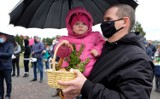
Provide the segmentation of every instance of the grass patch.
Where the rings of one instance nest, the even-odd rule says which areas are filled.
[[[24,57],[24,53],[21,53],[20,56],[19,64],[20,68],[24,68],[24,62],[23,64]],[[29,68],[31,66],[31,62],[29,62]]]

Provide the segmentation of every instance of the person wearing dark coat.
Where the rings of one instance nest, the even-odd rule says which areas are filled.
[[[66,99],[72,99],[77,96],[82,95],[82,99],[150,99],[150,96],[152,88],[152,83],[154,75],[153,74],[153,68],[154,66],[152,60],[148,57],[146,53],[146,49],[141,36],[140,37],[138,33],[134,33],[130,32],[135,22],[135,13],[133,9],[133,8],[128,5],[124,4],[119,4],[117,5],[112,6],[105,12],[104,17],[104,21],[101,25],[102,32],[104,36],[104,37],[108,38],[102,50],[102,54],[101,55],[96,62],[90,75],[88,78],[84,77],[82,73],[77,70],[73,70],[73,72],[75,72],[77,76],[74,80],[68,81],[59,81],[57,82],[61,85],[67,86],[67,88],[63,90],[63,95],[64,95]]]
[[[15,41],[13,44],[14,48],[14,54],[15,58],[13,59],[12,60],[13,67],[12,76],[15,76],[16,73],[15,72],[17,69],[17,77],[21,76],[20,75],[20,68],[19,64],[20,58],[21,47],[18,43],[18,42]]]
[[[152,55],[153,53],[151,48],[149,47],[147,42],[145,42],[146,50],[147,55],[152,59]]]
[[[14,48],[12,43],[10,42],[9,41],[7,37],[8,34],[0,32],[0,99],[4,99],[10,99],[11,96],[12,84],[11,74],[12,70],[12,55],[14,52]],[[5,98],[4,97],[5,90],[4,89],[6,88],[6,94]],[[6,84],[5,84],[4,83],[4,79],[5,81]],[[6,85],[6,87],[4,86]]]
[[[31,79],[31,83],[33,81],[37,81],[37,66],[40,73],[40,79],[39,83],[42,83],[43,81],[43,62],[42,57],[43,59],[42,55],[43,49],[44,51],[44,45],[42,41],[41,43],[41,38],[38,36],[34,36],[34,42],[36,42],[32,45],[31,54],[32,57],[37,59],[37,61],[35,62],[33,62],[33,72],[34,76],[32,80]]]
[[[25,45],[24,50],[24,62],[23,60],[24,64],[24,69],[25,73],[23,77],[28,77],[29,75],[29,62],[31,51],[31,46],[30,48],[28,39],[25,39],[24,42]]]
[[[151,40],[148,40],[148,46],[152,51],[152,57],[153,59],[156,51],[157,50],[155,44],[154,46]]]
[[[154,69],[155,81],[155,91],[160,93],[160,44],[158,44],[156,53],[155,54],[155,60],[154,58],[155,65]]]

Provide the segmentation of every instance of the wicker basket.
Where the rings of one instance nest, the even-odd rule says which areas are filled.
[[[60,86],[57,82],[58,80],[65,81],[73,80],[76,76],[76,74],[72,72],[64,71],[56,71],[55,66],[56,68],[55,64],[56,66],[55,58],[56,60],[56,55],[58,48],[64,43],[60,43],[56,48],[55,53],[54,51],[54,55],[52,61],[52,69],[51,69],[47,71],[48,79],[48,84],[50,87],[64,89],[67,87],[65,86]],[[62,60],[60,59],[61,62],[58,63],[58,66],[61,66],[62,62]]]

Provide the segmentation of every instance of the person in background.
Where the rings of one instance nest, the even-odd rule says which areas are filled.
[[[21,76],[20,75],[20,68],[19,63],[20,57],[21,47],[18,43],[18,42],[15,41],[14,44],[14,54],[15,58],[13,60],[12,58],[13,69],[12,76],[15,76],[15,66],[17,70],[17,77]]]
[[[37,67],[38,65],[38,69],[40,72],[40,79],[39,83],[42,83],[43,81],[43,61],[42,57],[43,59],[42,52],[44,49],[44,45],[42,41],[41,43],[41,38],[37,36],[34,36],[34,42],[35,42],[32,46],[31,53],[32,57],[37,59],[37,61],[35,62],[33,62],[33,68],[34,78],[30,81],[32,82],[33,81],[37,81]]]
[[[46,43],[45,48],[42,53],[43,53],[43,59],[45,63],[45,69],[48,70],[49,68],[49,60],[50,56],[49,49],[49,45],[47,44]]]
[[[29,45],[32,49],[32,45],[36,42],[34,42],[34,38],[30,37],[29,39],[28,37],[29,43]],[[31,67],[33,67],[33,62],[31,62]]]
[[[24,69],[25,73],[24,73],[23,77],[28,77],[29,75],[29,63],[31,51],[31,47],[29,45],[29,40],[28,39],[24,39],[24,62],[23,60],[24,65]]]
[[[54,54],[54,48],[58,42],[61,37],[60,35],[56,35],[55,39],[52,41],[52,45],[50,46],[50,50],[51,60],[53,58]],[[61,90],[57,88],[56,91],[52,96],[53,97],[58,96],[60,91]],[[60,58],[56,55],[56,61],[58,64],[58,62]],[[51,68],[53,68],[52,65],[54,64],[51,64]],[[52,60],[51,61],[52,63]]]
[[[157,64],[156,63],[154,68],[155,80],[155,91],[160,93],[160,43],[157,47],[157,52],[156,50],[154,62],[158,63]]]
[[[152,60],[154,57],[154,55],[156,51],[156,46],[154,45],[153,44],[151,40],[148,40],[148,46],[152,51]]]
[[[148,46],[148,42],[145,42],[146,50],[147,55],[152,59],[152,53],[153,55],[152,49]]]
[[[158,55],[159,59],[160,57],[160,44],[158,44],[157,49],[157,51],[156,51]]]
[[[50,52],[49,52],[52,58],[53,58],[54,54],[54,48],[55,46],[58,42],[61,37],[60,35],[57,35],[53,41],[52,40],[52,45],[50,47]],[[60,58],[58,57],[56,57],[56,62],[58,62]]]
[[[104,21],[101,25],[103,35],[108,39],[103,47],[101,56],[98,58],[95,64],[89,77],[87,78],[80,72],[76,70],[72,71],[75,72],[77,76],[74,80],[68,81],[59,81],[58,84],[68,87],[63,90],[63,93],[65,97],[65,99],[72,99],[77,96],[81,93],[82,95],[82,99],[150,99],[151,92],[152,88],[154,74],[153,73],[153,69],[154,65],[152,61],[148,56],[146,53],[146,49],[144,43],[141,36],[140,35],[133,32],[130,32],[134,25],[135,21],[135,13],[134,9],[130,6],[125,4],[119,4],[111,6],[105,11],[104,17]]]
[[[11,95],[12,85],[11,75],[12,69],[12,56],[14,52],[14,48],[12,43],[8,41],[7,34],[5,33],[0,32],[0,99],[4,99],[4,95],[5,91],[4,89],[6,88],[6,92],[5,99],[10,99]],[[4,84],[4,80],[5,80],[6,84]],[[7,86],[5,87],[4,85],[5,85]]]

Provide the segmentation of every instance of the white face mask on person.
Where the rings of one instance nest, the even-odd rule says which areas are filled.
[[[0,38],[0,43],[4,43],[5,42],[4,38]]]

